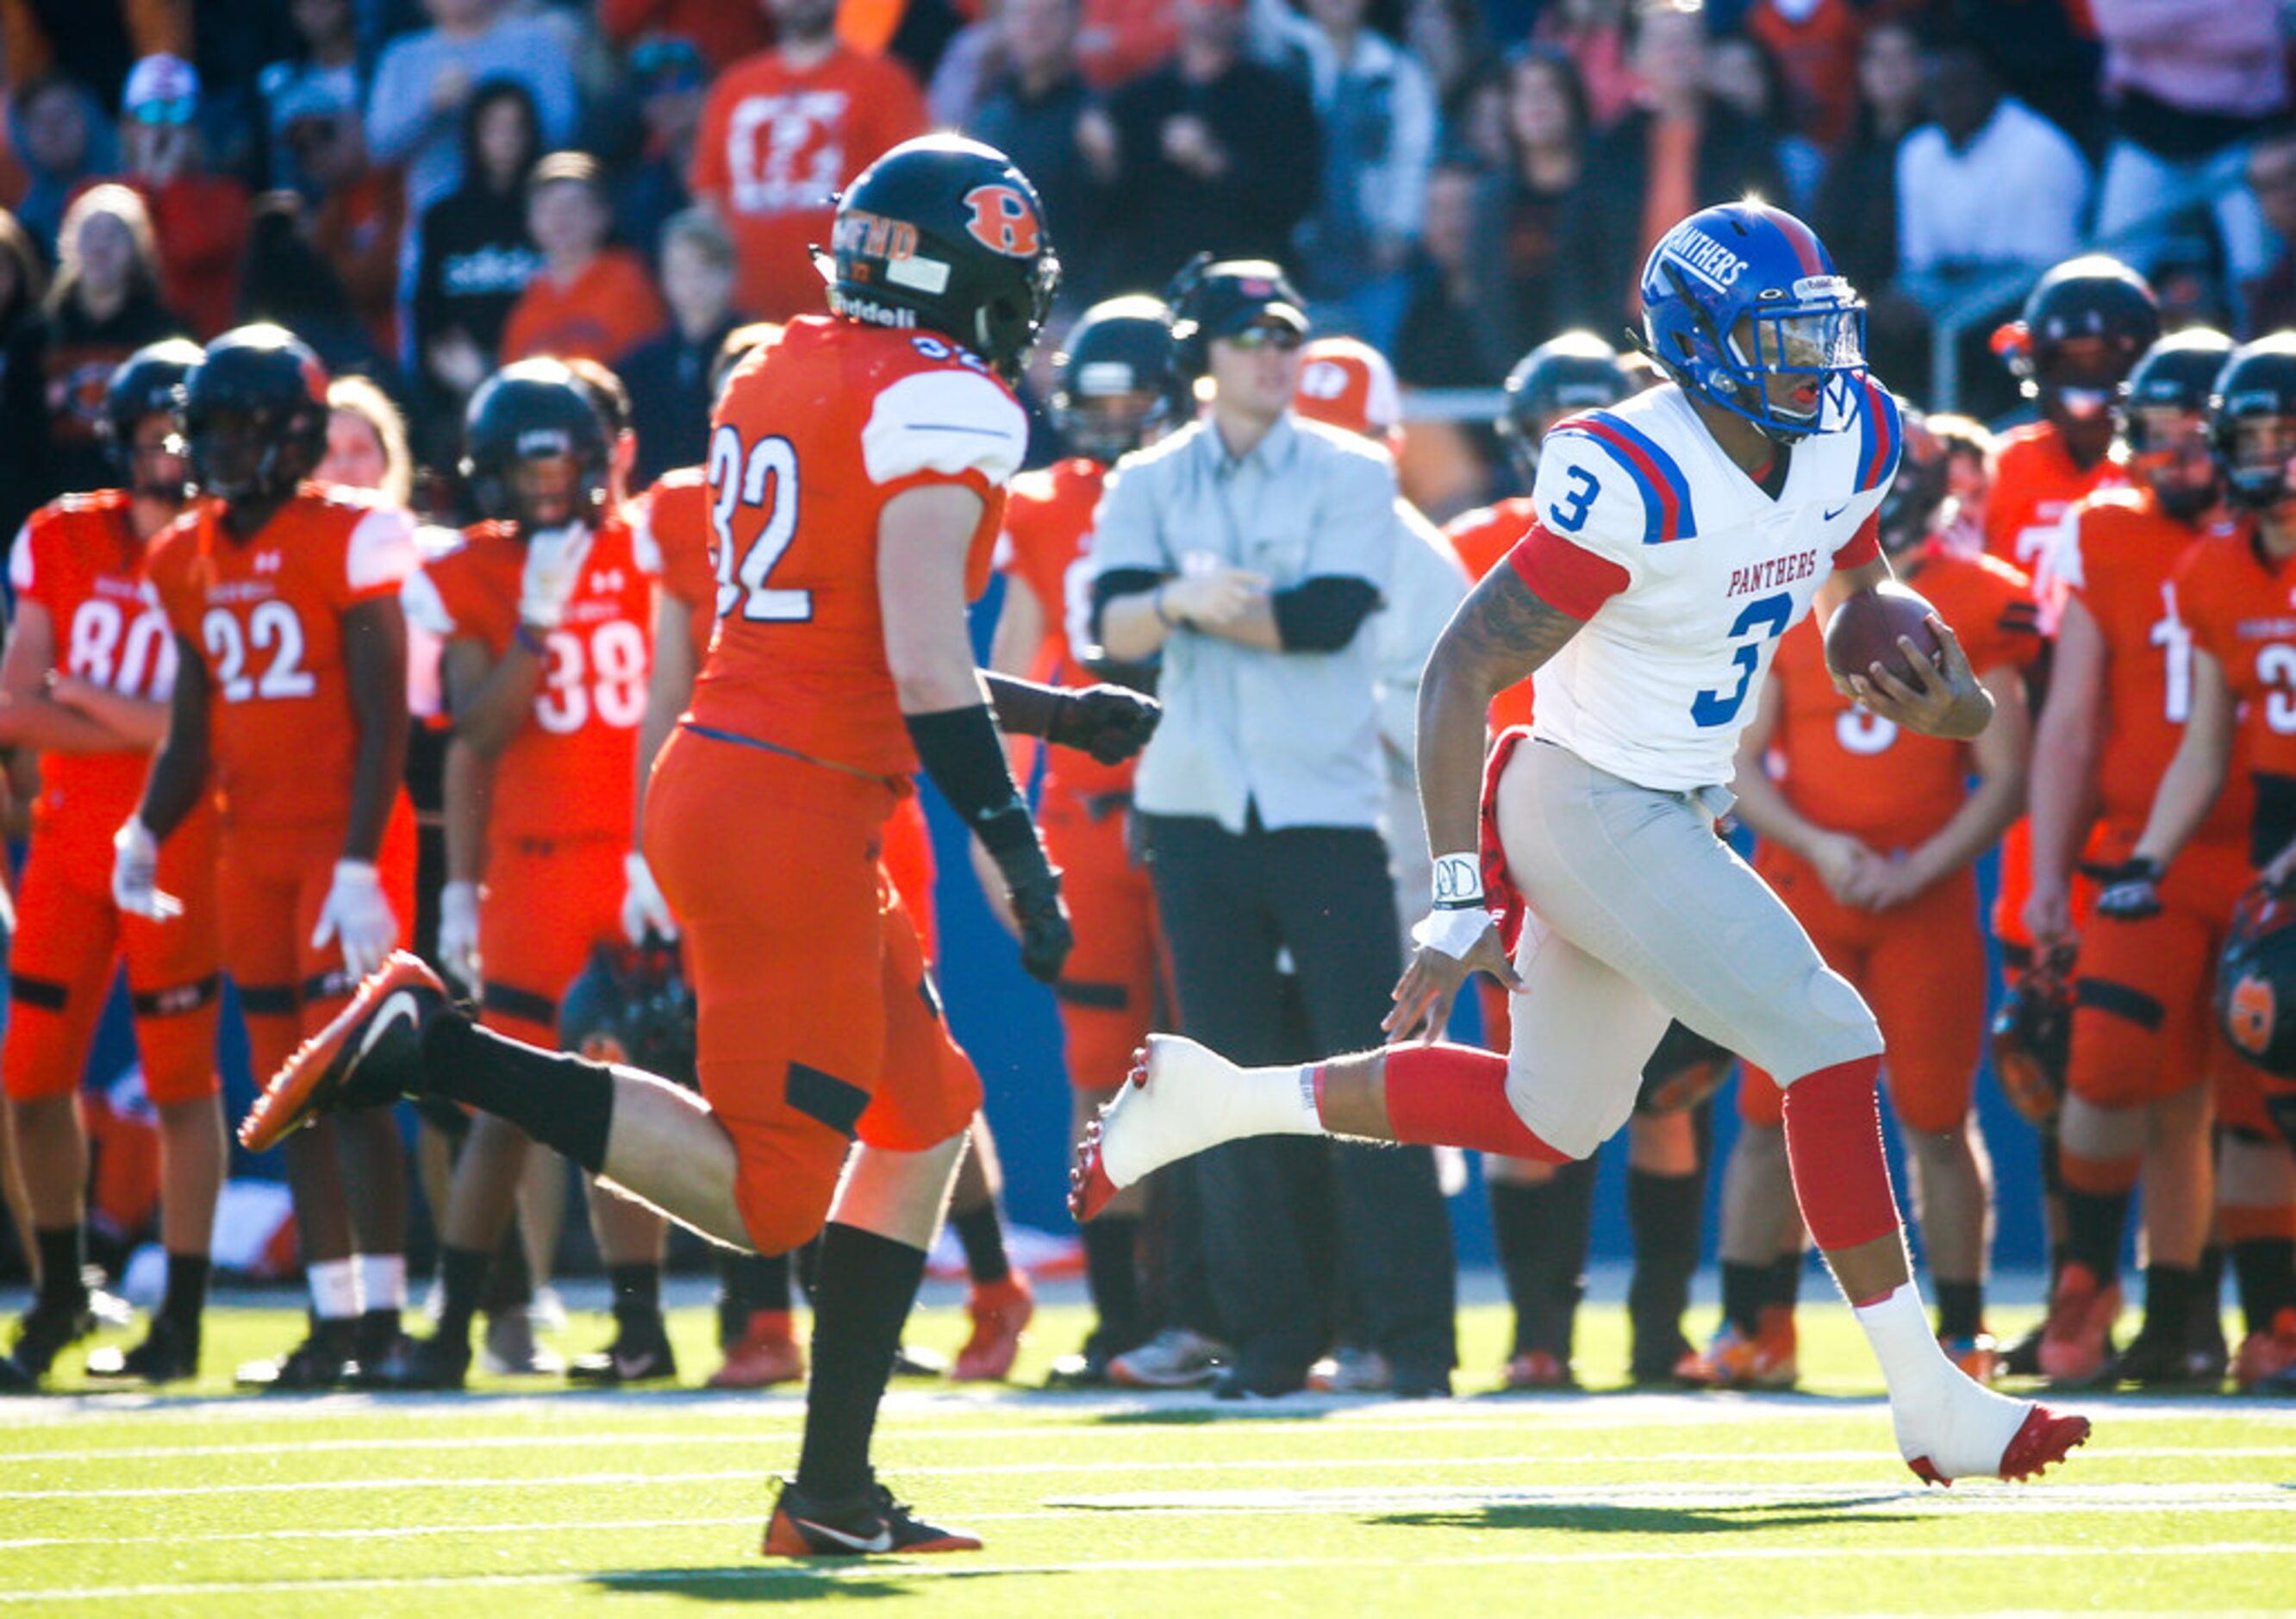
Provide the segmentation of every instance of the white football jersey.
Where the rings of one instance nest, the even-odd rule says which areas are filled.
[[[1839,380],[1825,391],[1819,431],[1794,446],[1784,487],[1775,501],[1724,455],[1678,388],[1670,383],[1560,423],[1546,437],[1533,495],[1540,523],[1553,533],[1620,567],[1628,581],[1537,675],[1535,731],[1601,768],[1646,787],[1685,792],[1729,781],[1738,735],[1756,712],[1756,697],[1782,635],[1808,612],[1835,557],[1880,505],[1897,469],[1902,439],[1898,409],[1887,390],[1861,372]]]

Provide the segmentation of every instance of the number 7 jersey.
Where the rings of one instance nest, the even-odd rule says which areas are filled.
[[[793,320],[777,341],[751,353],[732,374],[715,413],[707,466],[720,622],[687,715],[692,724],[770,744],[832,766],[896,778],[917,769],[886,656],[878,570],[878,520],[894,496],[927,484],[961,484],[980,496],[983,508],[967,547],[965,589],[973,596],[987,585],[1008,481],[1026,454],[1028,419],[1011,391],[971,352],[931,333],[870,327],[820,316]]]

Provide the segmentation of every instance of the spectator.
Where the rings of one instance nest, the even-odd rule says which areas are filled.
[[[422,0],[433,26],[393,39],[378,59],[367,114],[366,135],[375,161],[404,164],[408,202],[417,216],[454,192],[463,182],[469,109],[482,85],[505,80],[522,85],[529,96],[542,141],[554,148],[572,137],[579,112],[577,86],[562,26],[545,16],[511,12],[505,0]]]
[[[1083,79],[1077,52],[1079,0],[1003,0],[994,21],[1003,68],[965,130],[1006,153],[1037,185],[1046,216],[1079,288],[1092,278],[1089,268],[1100,217],[1099,188],[1078,142],[1079,123],[1100,102]]]
[[[1176,6],[1168,0],[1081,0],[1082,18],[1078,43],[1079,60],[1087,83],[1104,93],[1155,70],[1168,61],[1177,46],[1179,35]]]
[[[633,46],[627,59],[627,73],[642,129],[642,146],[633,160],[621,168],[614,181],[616,232],[624,242],[641,246],[659,242],[664,223],[692,203],[685,179],[691,171],[707,92],[708,74],[704,60],[693,43],[680,35],[650,35]]]
[[[1431,83],[1419,62],[1365,24],[1371,0],[1307,0],[1307,17],[1284,15],[1280,37],[1285,59],[1307,86],[1322,128],[1323,168],[1316,210],[1302,221],[1296,236],[1302,279],[1311,298],[1341,303],[1353,325],[1379,348],[1391,344],[1404,289],[1398,273],[1419,231],[1438,131],[1438,109]]]
[[[1594,145],[1579,187],[1564,212],[1558,314],[1562,325],[1583,325],[1599,334],[1635,322],[1638,315],[1637,276],[1649,251],[1668,229],[1700,207],[1739,199],[1751,193],[1775,198],[1786,194],[1766,132],[1709,94],[1706,30],[1701,0],[1644,0],[1632,17],[1632,60],[1644,87],[1638,104]]]
[[[1902,23],[1882,22],[1868,30],[1857,56],[1858,104],[1849,140],[1831,157],[1809,219],[1840,270],[1868,301],[1867,358],[1873,369],[1904,392],[1923,395],[1930,364],[1927,317],[1920,307],[1894,290],[1898,264],[1898,147],[1920,119],[1923,97],[1921,45],[1912,29]]]
[[[2109,240],[2183,203],[2179,193],[2201,179],[2214,160],[2288,111],[2290,87],[2278,8],[2264,0],[2092,0],[2092,11],[2105,49],[2103,86],[2113,132],[2100,182],[2095,235]],[[2253,194],[2236,185],[2218,193],[2210,203],[2230,273],[2237,282],[2260,275],[2268,266],[2273,248]]]
[[[153,55],[135,64],[123,98],[121,139],[126,183],[144,197],[160,250],[163,300],[189,321],[194,335],[204,341],[230,325],[237,300],[239,262],[250,217],[245,185],[234,177],[208,171],[205,142],[198,126],[201,85],[195,69],[180,58]]]
[[[405,510],[412,505],[413,468],[405,419],[388,396],[368,377],[353,375],[334,377],[328,386],[329,417],[326,456],[314,475],[316,481],[378,492],[386,505]]]
[[[1493,53],[1480,7],[1471,0],[1411,0],[1405,12],[1403,43],[1428,72],[1446,127],[1456,121],[1459,111]]]
[[[1585,86],[1594,127],[1604,131],[1635,109],[1641,89],[1632,56],[1631,0],[1559,0],[1542,12],[1531,35],[1533,42],[1557,46],[1570,57]]]
[[[1289,254],[1293,231],[1316,204],[1321,149],[1315,111],[1304,90],[1280,71],[1250,60],[1242,53],[1247,20],[1242,0],[1177,0],[1181,42],[1171,63],[1118,90],[1105,112],[1088,112],[1079,128],[1086,153],[1100,180],[1108,186],[1106,240],[1098,285],[1113,292],[1161,285],[1193,251],[1278,261]]]
[[[4,37],[7,79],[11,89],[20,93],[35,78],[59,73],[89,87],[105,107],[117,105],[134,62],[160,53],[188,58],[193,53],[193,0],[131,0],[106,4],[101,0],[0,0],[0,37]]]
[[[5,359],[15,335],[34,317],[45,297],[48,280],[46,264],[31,235],[14,215],[0,210],[0,390],[4,390]]]
[[[828,242],[832,196],[885,150],[925,131],[926,119],[916,85],[898,65],[849,50],[835,35],[836,0],[765,0],[780,30],[777,47],[741,62],[718,78],[706,103],[689,184],[694,196],[716,207],[735,242],[739,264],[736,304],[754,317],[780,321],[822,308],[822,287],[808,254],[811,244]]]
[[[356,123],[366,93],[366,78],[360,57],[357,15],[351,0],[293,0],[288,10],[296,35],[296,53],[263,68],[258,78],[266,135],[261,171],[269,188],[295,189],[316,200],[330,183],[309,171],[302,156],[316,144],[340,138],[340,122]]]
[[[1400,380],[1414,387],[1471,388],[1496,386],[1504,378],[1514,341],[1512,324],[1504,316],[1505,299],[1490,286],[1496,255],[1482,249],[1479,223],[1496,214],[1492,203],[1493,182],[1474,168],[1446,163],[1431,176],[1423,233],[1408,272],[1407,298],[1394,342]]]
[[[1496,174],[1503,174],[1511,167],[1512,154],[1509,129],[1510,72],[1504,67],[1488,64],[1460,90],[1455,103],[1446,103],[1444,159],[1479,167]]]
[[[405,193],[399,170],[370,163],[357,103],[335,100],[339,86],[308,80],[289,89],[272,107],[282,118],[286,146],[310,190],[304,194],[313,242],[341,282],[370,343],[381,354],[398,353],[398,289],[402,246],[407,222]]]
[[[1587,93],[1570,56],[1554,45],[1530,44],[1511,55],[1505,77],[1508,193],[1500,256],[1515,321],[1496,359],[1498,376],[1503,378],[1515,354],[1554,334],[1562,318],[1557,299],[1561,261],[1568,249],[1562,233],[1562,217],[1585,173],[1591,137]]]
[[[12,534],[34,508],[62,493],[103,488],[116,476],[98,434],[107,384],[114,368],[137,349],[184,330],[160,300],[159,256],[150,216],[140,195],[122,185],[103,184],[84,192],[65,215],[60,236],[60,267],[40,311],[14,333],[0,377],[0,527]]]
[[[2296,135],[2283,135],[2257,143],[2248,157],[2248,182],[2266,224],[2284,244],[2296,244]],[[2296,245],[2287,245],[2264,273],[2243,286],[2244,315],[2241,330],[2244,339],[2296,326]]]
[[[1718,38],[1709,49],[1709,87],[1714,97],[1769,136],[1773,156],[1786,183],[1786,204],[1797,216],[1808,214],[1825,162],[1817,144],[1795,128],[1789,111],[1786,84],[1775,61],[1762,46],[1742,35]]]
[[[732,304],[735,269],[733,241],[711,210],[696,207],[672,218],[660,234],[660,281],[671,323],[660,335],[627,352],[613,366],[629,392],[638,448],[632,486],[644,489],[668,470],[701,464],[708,444],[713,366],[725,338],[742,323]]]
[[[1857,99],[1857,64],[1862,23],[1856,0],[1754,0],[1742,24],[1745,36],[1767,52],[1782,81],[1784,122],[1781,125],[1829,152],[1849,135]]]
[[[245,244],[245,263],[239,308],[232,325],[266,320],[286,328],[316,353],[330,374],[388,373],[386,362],[359,321],[342,282],[309,236],[309,218],[295,193],[271,193],[257,204]]]
[[[53,256],[62,219],[71,199],[93,179],[116,171],[118,147],[110,120],[89,91],[77,81],[61,75],[49,75],[24,84],[11,96],[10,111],[12,142],[27,175],[28,187],[16,210],[17,217]]]
[[[2079,151],[2061,129],[2004,91],[1983,53],[1966,42],[1952,42],[1932,53],[1924,68],[1931,122],[1915,129],[1900,145],[1897,164],[1899,269],[1909,293],[1933,311],[1974,276],[2008,265],[2042,269],[2078,252],[2090,177]]]
[[[480,86],[465,106],[463,185],[422,216],[408,345],[415,358],[418,431],[424,438],[418,457],[424,464],[445,464],[456,454],[463,402],[494,367],[504,324],[541,261],[526,235],[525,182],[538,156],[539,136],[532,97],[519,82],[501,81]]]
[[[2090,161],[2103,147],[2103,133],[2098,94],[2101,56],[2087,4],[2066,0],[1952,0],[1950,14],[1962,37],[1980,45],[1994,78],[2021,103],[2065,133]],[[2256,0],[2223,0],[2227,4],[2254,4]]]
[[[504,327],[499,355],[504,363],[540,356],[566,360],[586,358],[603,364],[653,337],[664,325],[665,313],[642,259],[629,250],[606,246],[612,221],[603,172],[595,160],[581,152],[559,152],[539,161],[526,185],[528,236],[541,256],[540,267],[522,291]]]
[[[633,57],[645,39],[668,36],[684,38],[697,49],[711,71],[719,71],[770,46],[773,36],[763,8],[752,0],[600,0],[596,7],[598,24],[611,44],[629,48]]]

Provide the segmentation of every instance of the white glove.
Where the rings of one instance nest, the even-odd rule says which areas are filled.
[[[335,863],[332,882],[311,941],[313,949],[323,949],[332,941],[339,941],[346,968],[354,979],[362,979],[380,966],[399,939],[398,922],[381,890],[376,867],[366,861],[342,859]]]
[[[111,880],[111,895],[116,906],[124,912],[163,921],[182,915],[184,908],[179,899],[159,891],[156,885],[157,840],[138,816],[123,824],[114,834],[115,864]]]
[[[478,885],[471,881],[448,882],[441,891],[437,950],[442,964],[474,994],[481,985],[478,901]]]
[[[554,529],[537,531],[528,535],[518,612],[522,622],[542,629],[555,629],[562,622],[566,607],[578,582],[592,544],[593,534],[587,524],[578,522]]]
[[[644,855],[635,850],[625,854],[625,870],[627,885],[621,909],[621,922],[632,944],[643,944],[649,932],[665,941],[676,941],[679,936],[678,926],[652,876]]]

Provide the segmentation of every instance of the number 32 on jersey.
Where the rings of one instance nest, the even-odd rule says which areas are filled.
[[[813,596],[808,590],[773,587],[767,581],[795,538],[800,506],[799,476],[794,448],[786,438],[768,435],[747,446],[732,424],[720,424],[712,436],[707,464],[718,580],[717,612],[723,619],[739,609],[742,618],[753,622],[806,622],[813,618]],[[743,531],[756,528],[745,548],[736,535],[737,515]]]

